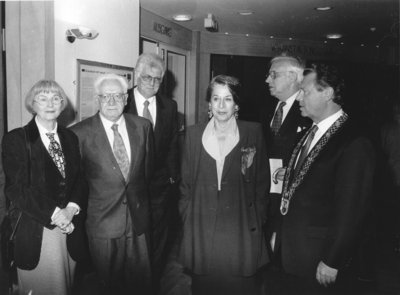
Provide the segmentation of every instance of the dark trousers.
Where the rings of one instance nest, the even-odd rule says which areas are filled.
[[[151,273],[150,262],[146,239],[144,234],[137,236],[131,232],[119,238],[112,239],[108,239],[89,237],[89,247],[93,263],[96,273],[100,280],[101,284],[101,290],[103,294],[139,294],[144,295],[151,294]]]

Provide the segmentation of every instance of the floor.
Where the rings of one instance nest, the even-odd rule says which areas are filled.
[[[393,235],[386,235],[383,231],[378,237],[377,249],[379,249],[376,253],[376,270],[375,274],[376,280],[372,283],[369,282],[361,283],[364,289],[362,295],[370,295],[389,294],[400,295],[400,249],[395,250],[397,241]],[[168,265],[166,273],[162,280],[163,292],[159,295],[190,295],[190,278],[183,274],[182,269],[179,264],[172,261]],[[79,281],[78,287],[73,295],[90,295],[99,294],[101,291],[97,284],[95,275],[88,269],[83,269],[80,276],[78,277]],[[8,275],[3,270],[0,270],[0,295],[7,295]]]

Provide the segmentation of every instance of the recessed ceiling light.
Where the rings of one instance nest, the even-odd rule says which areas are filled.
[[[314,8],[315,10],[320,11],[328,11],[333,9],[333,7],[329,6],[325,6],[323,7],[318,7]]]
[[[361,47],[364,47],[366,45],[362,44],[361,43]]]
[[[325,40],[324,43],[327,44],[329,42]]]
[[[377,45],[376,44],[376,48],[379,48],[381,46]]]
[[[293,38],[291,37],[287,38],[290,40],[293,40]]]
[[[343,35],[341,34],[335,33],[331,33],[333,34],[328,34],[325,36],[329,39],[339,39],[343,37]]]
[[[240,11],[237,13],[243,16],[246,16],[254,14],[254,12],[252,11],[247,10],[245,11]]]
[[[344,42],[339,43],[342,45],[344,45]]]
[[[247,37],[249,37],[249,34],[244,35]]]
[[[188,14],[176,14],[178,15],[174,15],[173,18],[176,22],[177,21],[181,22],[188,21],[192,20],[192,16]]]
[[[229,33],[227,32],[225,32],[225,35],[229,35]]]
[[[273,39],[275,37],[271,35],[270,38],[271,39]]]
[[[370,27],[370,31],[373,32],[375,32],[376,31],[376,27]]]

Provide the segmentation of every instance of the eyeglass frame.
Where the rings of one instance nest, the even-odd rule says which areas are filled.
[[[110,103],[112,97],[113,101],[119,103],[125,101],[123,100],[127,97],[127,93],[108,93],[106,94],[98,94],[97,96],[101,102],[102,103]]]
[[[163,77],[154,77],[150,75],[140,75],[140,78],[145,82],[149,84],[152,84],[152,81],[154,84],[158,83],[156,84],[161,84],[161,83],[163,79]]]
[[[281,77],[283,73],[288,73],[292,72],[293,74],[293,71],[285,70],[287,71],[282,71],[276,72],[278,71],[273,71],[269,72],[267,78],[269,77],[273,80],[275,80],[280,77]]]
[[[47,97],[42,95],[38,95],[40,96],[34,98],[33,101],[37,103],[39,105],[43,107],[47,106],[49,103],[50,101],[53,105],[57,106],[61,105],[64,101],[64,100],[65,99],[58,95],[55,95],[50,98]],[[41,101],[40,99],[41,97]],[[56,99],[58,100],[55,100]]]

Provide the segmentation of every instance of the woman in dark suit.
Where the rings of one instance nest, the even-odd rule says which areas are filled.
[[[33,114],[34,118],[24,127],[15,129],[4,136],[2,145],[3,149],[3,166],[6,177],[5,194],[11,202],[10,210],[13,217],[13,227],[18,223],[15,238],[15,262],[17,267],[19,290],[20,294],[71,294],[75,266],[76,262],[83,253],[83,231],[81,224],[82,214],[77,215],[83,205],[84,187],[80,175],[80,155],[77,137],[70,131],[57,124],[57,119],[68,103],[64,90],[54,81],[48,80],[41,80],[32,87],[26,96],[25,103],[27,110]]]
[[[183,239],[180,249],[180,257],[182,264],[192,273],[192,294],[260,294],[255,281],[255,275],[258,269],[268,262],[265,243],[263,236],[262,225],[266,217],[265,205],[267,189],[269,188],[269,171],[261,124],[237,120],[240,83],[235,77],[220,75],[211,80],[207,93],[207,100],[209,104],[209,122],[188,128],[185,141],[182,168],[180,210],[184,225]]]

